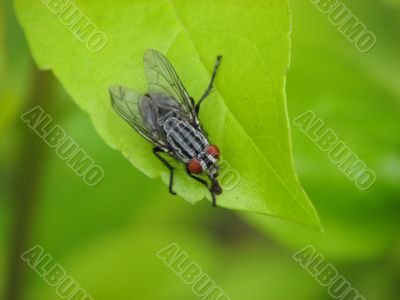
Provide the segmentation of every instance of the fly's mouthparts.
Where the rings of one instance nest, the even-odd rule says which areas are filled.
[[[222,193],[222,189],[220,185],[219,184],[219,183],[216,179],[212,178],[211,181],[212,179],[212,183],[211,190],[216,194],[220,194]]]

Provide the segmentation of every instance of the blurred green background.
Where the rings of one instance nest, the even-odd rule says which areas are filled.
[[[186,285],[156,257],[155,253],[174,241],[234,299],[330,299],[326,289],[322,287],[292,259],[292,254],[310,243],[367,299],[399,299],[400,289],[400,57],[400,4],[397,0],[345,1],[346,5],[377,35],[377,44],[371,52],[362,54],[308,1],[291,0],[293,22],[291,66],[287,78],[287,98],[290,120],[310,109],[326,122],[377,175],[377,182],[370,191],[360,192],[303,133],[292,125],[292,134],[296,167],[301,181],[319,213],[325,230],[323,234],[299,225],[275,219],[210,208],[209,202],[203,201],[194,206],[168,194],[165,185],[156,180],[150,180],[131,166],[120,154],[107,147],[94,130],[87,115],[79,110],[50,72],[39,72],[33,62],[10,1],[2,0],[0,8],[0,286],[0,295],[7,300],[59,299],[54,290],[20,260],[19,254],[37,243],[47,250],[79,283],[95,299],[198,299]],[[22,113],[35,105],[41,105],[105,171],[105,179],[95,188],[88,187],[19,118]]]

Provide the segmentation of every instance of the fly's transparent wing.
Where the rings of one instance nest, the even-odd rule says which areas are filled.
[[[146,75],[150,94],[155,93],[159,93],[168,95],[177,101],[186,114],[192,121],[197,123],[197,118],[193,104],[191,99],[173,67],[165,56],[156,50],[152,49],[147,49],[144,55],[144,62]]]
[[[156,128],[150,128],[146,122],[151,117],[146,110],[144,115],[141,109],[141,103],[146,103],[152,100],[151,99],[121,86],[111,86],[109,89],[113,109],[132,127],[141,135],[155,145],[162,148],[166,148],[166,144]]]

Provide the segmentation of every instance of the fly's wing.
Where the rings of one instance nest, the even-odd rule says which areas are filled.
[[[144,61],[145,71],[149,89],[149,93],[164,94],[168,95],[178,102],[185,115],[187,115],[193,123],[198,123],[193,103],[190,97],[171,64],[165,56],[156,50],[152,49],[145,50]]]
[[[164,148],[168,148],[157,128],[152,128],[149,125],[149,121],[153,117],[149,114],[153,111],[149,110],[141,111],[141,106],[143,110],[143,104],[152,101],[147,97],[121,86],[111,86],[109,89],[113,109],[132,127],[141,135],[155,145]]]

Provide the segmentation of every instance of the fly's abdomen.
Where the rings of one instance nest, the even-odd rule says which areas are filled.
[[[201,132],[197,130],[187,122],[174,117],[171,117],[164,122],[163,128],[166,135],[167,141],[175,153],[182,161],[187,162],[193,158],[198,156],[208,145],[208,141]]]

